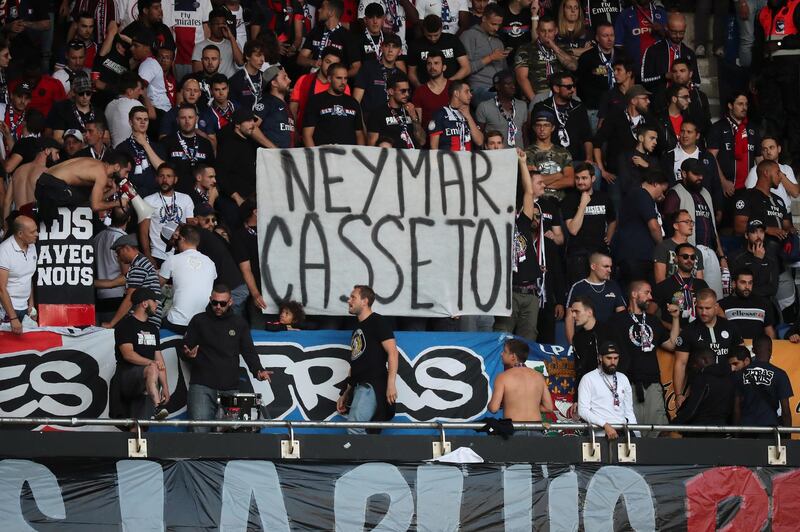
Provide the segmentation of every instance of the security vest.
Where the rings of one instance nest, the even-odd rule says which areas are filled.
[[[794,23],[794,12],[800,2],[800,0],[788,0],[786,4],[773,16],[773,12],[766,6],[761,9],[758,14],[758,22],[762,27],[767,42],[772,42],[781,41],[785,36],[797,34],[798,30]],[[770,55],[770,57],[800,56],[800,49],[781,49],[779,48]]]

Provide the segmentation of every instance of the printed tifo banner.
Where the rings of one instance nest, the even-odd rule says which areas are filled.
[[[723,530],[793,532],[797,530],[797,493],[800,488],[800,469],[781,467],[766,468],[685,466],[614,466],[533,464],[339,463],[296,463],[249,460],[148,460],[36,461],[9,459],[0,461],[0,518],[7,530],[30,530],[56,527],[62,531],[109,530],[161,531],[166,530],[245,530],[279,532],[310,530],[464,531],[599,530],[686,530],[696,532],[715,530],[720,522]]]
[[[32,332],[19,336],[0,332],[0,417],[64,417],[95,418],[108,417],[108,385],[116,369],[113,330],[102,331],[77,337],[63,336],[49,332]],[[494,379],[503,369],[500,354],[507,336],[497,333],[444,333],[400,332],[396,334],[400,355],[397,386],[398,392],[396,421],[473,421],[486,417]],[[260,393],[270,419],[321,420],[342,419],[336,411],[336,401],[348,375],[350,352],[350,333],[346,331],[291,331],[275,333],[254,331],[254,340],[263,366],[273,372],[271,383],[254,380],[241,360],[240,391]],[[553,419],[563,419],[572,403],[574,383],[572,358],[562,346],[532,344],[528,365],[550,375],[549,382],[559,411]],[[171,418],[186,418],[186,400],[191,367],[176,354],[182,347],[182,338],[163,330],[162,347],[171,395],[167,408]]]
[[[465,153],[430,150],[403,150],[354,146],[330,146],[308,149],[259,150],[257,166],[258,233],[264,298],[275,307],[283,299],[301,300],[308,315],[346,315],[346,302],[354,284],[368,284],[376,290],[379,311],[392,316],[455,316],[465,314],[510,315],[511,261],[518,159],[514,149]],[[528,250],[528,260],[536,260],[534,250]]]
[[[94,301],[94,250],[91,240],[93,236],[92,213],[90,207],[60,208],[49,229],[44,223],[40,224],[37,246],[38,254],[36,299],[39,309],[39,323],[44,326],[60,326],[64,325],[81,326],[95,324]]]

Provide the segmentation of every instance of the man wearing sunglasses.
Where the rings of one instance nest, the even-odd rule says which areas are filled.
[[[87,50],[83,43],[79,41],[72,41],[67,45],[66,58],[66,64],[60,69],[54,72],[53,78],[61,82],[66,92],[69,93],[71,89],[71,83],[75,76],[81,73],[85,73],[89,75],[90,70],[84,66]]]
[[[408,77],[402,72],[397,72],[386,84],[389,100],[386,106],[370,114],[367,123],[367,144],[372,146],[377,145],[378,138],[383,137],[392,138],[395,148],[406,149],[422,148],[426,139],[426,134],[421,122],[421,109],[416,109],[413,103],[409,103],[410,91],[410,83]]]
[[[592,132],[586,108],[582,103],[574,98],[576,92],[575,75],[568,72],[562,72],[551,75],[549,79],[552,97],[537,103],[532,110],[534,116],[541,111],[549,111],[557,119],[552,135],[553,143],[566,148],[574,161],[586,161],[591,160],[592,150]]]
[[[53,138],[59,142],[63,142],[64,130],[75,129],[82,133],[86,132],[86,125],[101,115],[92,103],[92,93],[91,80],[83,71],[74,77],[71,83],[70,99],[56,102],[47,117],[46,127],[52,130]]]
[[[674,251],[675,260],[677,267],[675,271],[664,280],[656,285],[653,294],[654,303],[650,307],[650,312],[654,312],[656,304],[661,310],[661,319],[665,327],[670,327],[671,321],[668,307],[672,304],[678,305],[680,311],[681,327],[685,327],[697,318],[695,306],[696,295],[699,290],[708,288],[708,284],[702,279],[696,277],[695,267],[699,256],[697,249],[691,243],[683,243],[677,245]]]
[[[260,381],[269,380],[271,373],[263,368],[255,349],[248,324],[242,316],[234,313],[232,309],[233,302],[230,289],[225,285],[221,283],[214,285],[205,311],[194,316],[189,323],[184,338],[183,355],[191,364],[191,374],[187,402],[189,416],[190,420],[207,420],[216,418],[217,406],[218,393],[231,394],[239,391],[239,355],[241,355],[254,377]],[[193,432],[209,432],[211,427],[192,427]]]

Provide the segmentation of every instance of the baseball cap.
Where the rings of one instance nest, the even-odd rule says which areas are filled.
[[[633,98],[641,96],[650,96],[653,94],[641,85],[637,84],[632,86],[631,86],[625,94],[626,102],[630,102]]]
[[[13,91],[13,94],[20,95],[24,94],[31,95],[33,88],[30,83],[26,82],[22,82],[17,85]]]
[[[402,41],[398,35],[394,34],[389,34],[384,37],[383,45],[393,45],[398,48],[402,48]]]
[[[534,122],[546,121],[552,124],[556,124],[556,119],[555,115],[551,112],[546,110],[540,110],[535,113],[534,118]]]
[[[139,246],[137,235],[133,233],[122,236],[118,239],[112,244],[111,249],[115,251],[124,246],[130,246],[138,248]]]
[[[149,28],[141,27],[131,38],[132,42],[137,42],[144,45],[152,47],[155,40],[155,35]]]
[[[64,132],[63,137],[64,138],[71,136],[78,140],[79,142],[83,143],[84,139],[82,133],[77,129],[72,128],[74,129],[69,129]]]
[[[692,173],[698,175],[703,174],[704,168],[701,162],[698,159],[690,158],[684,160],[681,165],[681,170],[688,173]]]
[[[194,210],[194,216],[210,216],[216,213],[214,209],[211,205],[207,203],[202,204],[197,206]]]
[[[764,225],[763,221],[756,219],[752,219],[748,221],[747,227],[747,231],[748,233],[753,232],[759,229],[765,229],[765,225]]]
[[[84,74],[79,74],[74,77],[71,83],[71,89],[75,94],[79,94],[85,92],[92,92],[92,86],[90,78]]]
[[[370,18],[381,17],[385,15],[385,11],[383,7],[380,3],[372,2],[367,5],[364,12],[364,18]]]
[[[142,287],[135,290],[131,296],[131,301],[133,305],[137,305],[145,301],[150,300],[158,301],[159,297],[154,290],[146,287]]]
[[[232,119],[233,119],[233,123],[237,125],[249,120],[256,120],[256,117],[252,111],[252,110],[241,107],[235,111],[234,111]]]
[[[266,69],[262,75],[263,80],[265,84],[269,84],[280,72],[284,68],[280,65],[272,65]]]
[[[601,356],[611,354],[619,354],[619,349],[615,343],[611,341],[605,341],[599,346],[598,351]]]

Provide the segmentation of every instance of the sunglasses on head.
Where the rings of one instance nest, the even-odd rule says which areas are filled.
[[[229,301],[225,300],[215,300],[211,299],[210,302],[212,306],[216,306],[223,307],[227,305]]]
[[[696,259],[696,255],[694,254],[682,253],[684,254],[679,254],[679,257],[685,260],[694,260]]]

